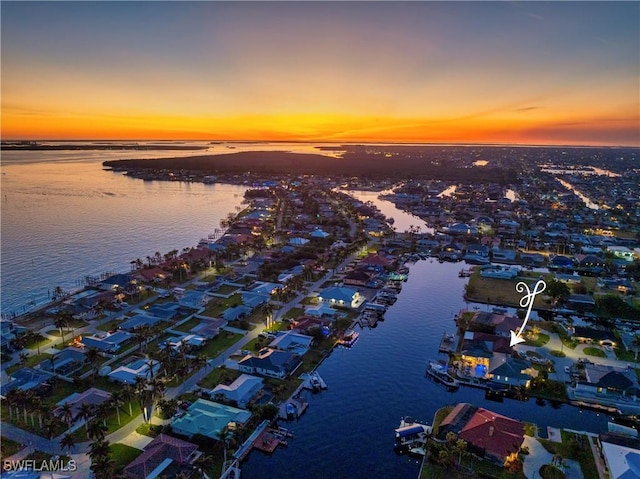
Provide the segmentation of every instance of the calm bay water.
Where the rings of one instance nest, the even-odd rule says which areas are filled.
[[[107,151],[76,151],[72,152],[2,152],[2,214],[1,273],[2,312],[6,314],[21,313],[27,308],[46,302],[50,291],[60,285],[64,290],[78,288],[78,281],[88,275],[98,275],[104,271],[128,272],[132,260],[187,247],[195,246],[200,239],[220,227],[220,220],[240,206],[245,188],[231,185],[172,182],[146,182],[103,170],[101,162],[108,159],[127,157],[153,157],[168,156],[167,152]],[[185,156],[194,152],[176,152],[178,156]]]

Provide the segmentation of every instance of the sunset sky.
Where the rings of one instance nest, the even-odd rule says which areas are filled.
[[[188,139],[519,143],[548,144],[640,145],[640,2],[626,2],[52,2],[1,2],[2,139]]]

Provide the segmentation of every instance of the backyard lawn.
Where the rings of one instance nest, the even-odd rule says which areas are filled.
[[[606,357],[606,353],[599,348],[597,347],[585,347],[583,351],[585,355],[604,358]]]
[[[219,367],[215,369],[202,380],[198,384],[198,386],[206,390],[211,390],[219,384],[226,381],[231,382],[242,374],[240,371],[233,369]]]
[[[116,472],[120,471],[140,455],[144,451],[124,444],[116,443],[109,446],[112,457],[114,461],[114,467]]]
[[[216,338],[208,340],[204,347],[200,352],[205,354],[208,357],[212,358],[216,357],[241,339],[243,335],[238,333],[222,330]]]

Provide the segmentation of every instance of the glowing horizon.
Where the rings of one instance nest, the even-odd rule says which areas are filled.
[[[640,34],[636,26],[640,8],[637,2],[511,3],[504,2],[312,3],[229,2],[69,3],[2,2],[2,140],[223,140],[337,142],[464,143],[556,145],[640,146]]]

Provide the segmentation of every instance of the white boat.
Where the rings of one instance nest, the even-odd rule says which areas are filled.
[[[431,377],[435,380],[442,383],[449,388],[459,388],[459,381],[451,375],[448,371],[447,365],[439,362],[434,361],[430,361],[427,367],[426,374]]]
[[[412,418],[406,417],[401,420],[399,427],[395,429],[395,443],[394,448],[399,452],[410,453],[420,455],[425,455],[427,439],[432,435],[432,428],[430,425],[418,423]]]

